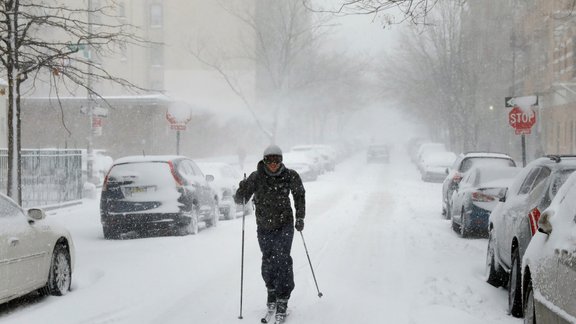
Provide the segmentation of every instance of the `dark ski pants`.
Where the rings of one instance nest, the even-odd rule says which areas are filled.
[[[261,270],[264,281],[267,288],[275,290],[277,299],[289,299],[291,293],[294,288],[293,261],[290,254],[294,233],[294,227],[290,224],[281,228],[270,231],[264,231],[258,230],[258,238],[259,244],[262,254],[262,263]]]

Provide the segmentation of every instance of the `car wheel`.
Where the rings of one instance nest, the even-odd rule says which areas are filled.
[[[120,233],[116,228],[111,226],[107,226],[103,225],[103,233],[104,239],[117,239],[120,237]]]
[[[180,234],[183,235],[187,235],[191,234],[195,235],[198,234],[199,230],[199,213],[196,207],[192,207],[191,211],[189,213],[190,219],[189,223],[184,226],[180,229]]]
[[[468,236],[468,230],[466,227],[466,216],[464,208],[462,208],[460,218],[460,236],[464,238]]]
[[[217,226],[217,225],[219,218],[219,209],[217,203],[217,202],[215,199],[213,207],[210,213],[209,220],[206,221],[206,226],[209,227]]]
[[[524,324],[536,324],[536,318],[534,302],[534,295],[531,281],[530,280],[526,289],[526,299],[524,305]]]
[[[458,233],[460,229],[458,224],[456,223],[455,222],[453,218],[451,220],[451,226],[454,232]]]
[[[499,287],[503,286],[505,282],[505,278],[502,270],[497,270],[496,268],[494,256],[494,241],[493,232],[492,228],[489,232],[487,252],[486,261],[486,282],[495,287]]]
[[[71,270],[70,254],[66,245],[62,244],[57,244],[54,249],[51,262],[47,284],[44,289],[45,293],[52,295],[59,296],[65,295],[70,290],[72,273]]]
[[[512,263],[510,274],[508,280],[508,309],[510,314],[515,317],[522,317],[522,306],[521,289],[520,285],[521,281],[520,265],[519,261],[520,261],[518,249],[517,248],[513,250]]]

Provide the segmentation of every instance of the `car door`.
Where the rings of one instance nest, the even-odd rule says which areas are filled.
[[[576,186],[572,186],[570,192],[566,195],[564,200],[561,202],[563,215],[558,214],[559,217],[567,218],[565,223],[562,224],[561,227],[567,227],[562,229],[562,236],[560,239],[561,244],[554,247],[554,256],[557,260],[553,263],[558,266],[557,274],[558,278],[555,282],[552,302],[563,311],[574,318],[576,318],[576,303],[574,299],[574,293],[576,290],[576,242],[574,239],[576,236]]]
[[[46,279],[45,271],[50,260],[50,246],[47,236],[48,226],[39,222],[30,224],[22,209],[17,206],[3,197],[0,197],[0,212],[5,215],[8,215],[9,220],[3,230],[4,233],[2,238],[6,245],[6,258],[7,262],[6,273],[7,278],[10,278],[7,288],[11,293],[27,292],[40,286],[45,283]]]
[[[466,173],[462,180],[457,186],[453,193],[452,202],[452,215],[458,223],[462,223],[462,214],[461,212],[464,205],[466,199],[466,195],[470,192],[472,186],[476,178],[476,173],[474,169],[470,172]]]
[[[194,195],[197,199],[200,210],[204,213],[208,210],[212,208],[209,204],[208,193],[212,191],[208,186],[208,184],[205,179],[202,172],[200,170],[191,160],[183,159],[178,162],[178,171],[182,177],[186,180],[186,185],[190,187],[190,190],[194,192]]]
[[[215,194],[212,188],[206,179],[206,177],[199,167],[192,160],[188,160],[188,163],[190,163],[195,179],[197,179],[198,185],[202,192],[202,199],[204,204],[206,208],[210,210],[214,208],[214,202],[215,204],[214,198]]]
[[[495,229],[497,245],[496,246],[498,256],[501,262],[509,268],[511,264],[511,249],[513,233],[513,225],[517,214],[521,213],[522,207],[530,190],[531,186],[539,172],[539,167],[535,166],[527,166],[515,179],[513,184],[508,191],[506,198],[506,201],[502,207],[501,213],[497,223],[494,227]]]

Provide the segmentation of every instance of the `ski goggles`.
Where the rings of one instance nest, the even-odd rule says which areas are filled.
[[[263,160],[265,164],[269,164],[273,163],[280,164],[282,161],[282,156],[280,155],[266,155]]]

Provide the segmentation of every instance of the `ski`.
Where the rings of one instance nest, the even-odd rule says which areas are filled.
[[[285,323],[286,317],[286,315],[284,314],[276,314],[275,319],[275,320],[274,324],[281,324]]]
[[[284,314],[280,314],[276,313],[275,315],[275,319],[274,324],[281,324],[285,323],[286,319],[290,313],[290,312],[288,309],[287,312]]]
[[[269,323],[272,318],[274,317],[276,310],[276,306],[274,303],[273,305],[269,305],[266,313],[264,317],[262,318],[261,319],[261,323]]]

